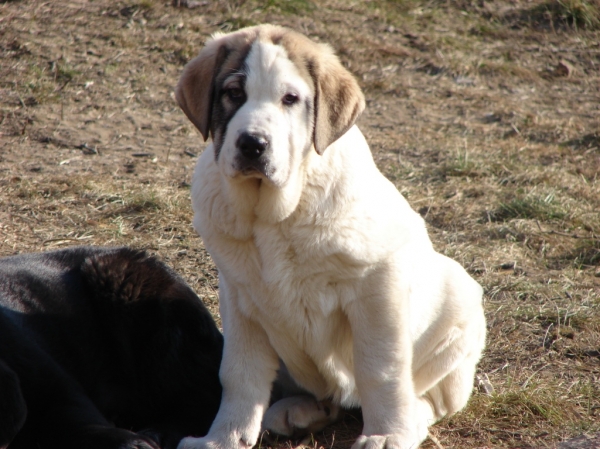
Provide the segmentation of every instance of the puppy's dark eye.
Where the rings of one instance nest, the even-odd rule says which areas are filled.
[[[289,106],[294,104],[298,102],[299,99],[297,94],[292,93],[287,93],[282,99],[282,103]]]
[[[235,87],[233,87],[225,90],[225,92],[228,97],[232,102],[237,103],[243,102],[245,99],[245,93],[243,89]]]

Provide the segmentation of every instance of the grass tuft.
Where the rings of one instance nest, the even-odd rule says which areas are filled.
[[[550,3],[550,6],[554,6],[554,12],[558,19],[567,23],[574,27],[593,28],[600,26],[600,9],[596,1],[596,4],[583,0],[558,0],[558,1]]]
[[[582,0],[551,0],[533,7],[521,15],[521,21],[529,23],[535,26],[550,27],[550,28],[569,27],[575,29],[587,29],[592,30],[600,28],[600,7],[597,2]]]
[[[498,394],[492,397],[488,405],[487,415],[497,420],[523,423],[543,419],[548,421],[554,425],[559,425],[562,421],[561,413],[557,409],[552,407],[552,401],[545,401],[539,391],[516,390]]]
[[[154,0],[141,0],[139,3],[139,5],[142,9],[149,10],[154,8],[156,3],[156,1]]]
[[[488,213],[488,217],[490,221],[508,221],[514,219],[531,219],[543,221],[561,220],[566,218],[568,214],[555,199],[554,193],[542,197],[532,195],[514,199],[505,203],[501,203],[499,207],[493,211]]]
[[[597,239],[585,239],[577,245],[571,255],[574,265],[578,268],[582,268],[588,266],[600,266],[600,239],[596,238]]]
[[[80,71],[79,71],[67,64],[60,64],[56,63],[55,65],[54,74],[56,82],[63,84],[72,81],[76,76],[80,75]]]
[[[274,9],[286,14],[302,14],[310,12],[314,10],[316,6],[312,1],[308,0],[267,0],[265,5],[267,9]]]
[[[482,174],[478,164],[470,156],[467,150],[463,151],[457,150],[453,158],[443,164],[440,169],[441,173],[446,176],[478,176]]]

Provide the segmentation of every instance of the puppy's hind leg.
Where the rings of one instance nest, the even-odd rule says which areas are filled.
[[[473,389],[476,366],[480,358],[484,346],[485,334],[485,322],[482,315],[480,320],[476,319],[465,329],[459,331],[455,328],[455,334],[460,332],[460,337],[456,338],[441,351],[437,353],[421,367],[414,376],[417,395],[420,397],[419,406],[421,410],[421,421],[426,420],[429,426],[445,416],[450,415],[462,409],[467,403]]]
[[[16,373],[13,371],[0,359],[0,449],[5,449],[12,440],[23,425],[25,421],[27,413],[27,407],[21,391],[19,379]]]

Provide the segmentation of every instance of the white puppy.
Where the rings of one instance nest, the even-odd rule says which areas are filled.
[[[341,65],[330,48],[282,27],[264,25],[216,35],[185,69],[176,91],[179,105],[205,138],[214,140],[198,160],[192,188],[195,227],[219,269],[220,306],[225,338],[224,356],[220,374],[224,390],[220,411],[206,438],[184,438],[179,448],[239,449],[252,447],[257,441],[280,359],[296,382],[319,400],[327,399],[344,407],[362,406],[365,428],[352,448],[412,449],[427,437],[427,426],[465,406],[471,392],[475,369],[484,346],[485,324],[481,301],[482,289],[457,263],[434,251],[423,221],[389,181],[378,171],[365,139],[354,123],[364,108],[364,98],[354,78]]]

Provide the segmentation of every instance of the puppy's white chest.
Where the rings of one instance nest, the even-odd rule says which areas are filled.
[[[318,252],[308,256],[300,251],[302,244],[279,232],[270,229],[269,232],[256,231],[254,241],[239,245],[238,250],[240,265],[234,268],[236,274],[244,273],[244,278],[238,279],[238,287],[246,291],[245,298],[253,304],[246,304],[249,313],[262,315],[267,320],[275,318],[280,319],[285,318],[286,323],[294,323],[296,317],[314,315],[313,320],[321,317],[326,318],[335,308],[340,308],[342,301],[340,294],[341,280],[335,267],[336,263],[329,257]]]

